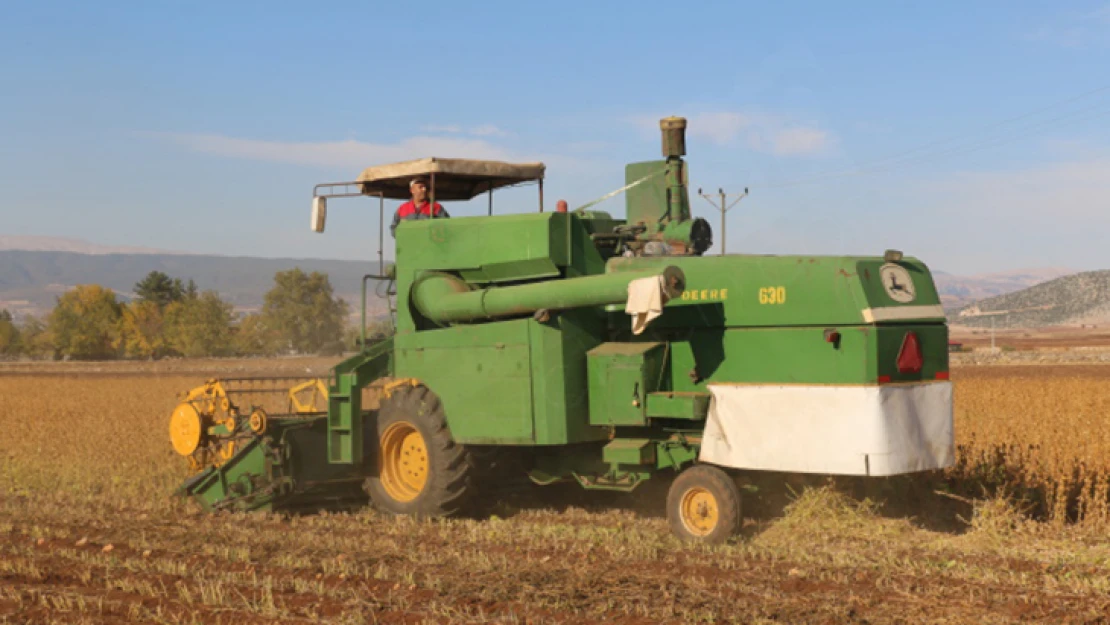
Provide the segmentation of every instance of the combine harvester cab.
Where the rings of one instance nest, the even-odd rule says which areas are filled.
[[[431,158],[367,169],[355,182],[318,185],[313,202],[312,229],[323,232],[330,197],[376,196],[384,233],[384,199],[407,199],[411,180],[426,177],[432,202],[490,196],[489,216],[404,221],[396,230],[396,265],[364,279],[363,318],[367,281],[385,282],[394,301],[395,336],[340,363],[326,380],[301,382],[290,390],[287,409],[275,416],[218,380],[194,390],[173,415],[170,438],[197,473],[180,490],[210,508],[259,509],[334,507],[369,500],[382,511],[424,517],[449,516],[463,512],[479,490],[525,476],[538,485],[571,480],[587,488],[629,492],[649,480],[673,476],[665,506],[672,529],[680,538],[716,544],[737,532],[742,519],[737,475],[750,470],[882,477],[943,468],[953,463],[954,448],[945,318],[927,266],[892,249],[872,257],[705,255],[713,235],[707,222],[690,216],[685,161],[685,119],[662,119],[664,160],[628,165],[625,220],[588,208],[543,212],[543,165]],[[539,189],[539,211],[493,216],[493,190],[530,183]],[[318,402],[297,399],[310,390]]]

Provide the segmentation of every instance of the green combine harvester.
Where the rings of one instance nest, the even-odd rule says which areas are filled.
[[[737,532],[742,522],[738,478],[743,472],[768,471],[861,476],[887,476],[945,468],[955,460],[945,317],[930,272],[923,263],[893,250],[874,256],[703,255],[712,243],[710,225],[690,214],[685,161],[685,119],[668,118],[661,121],[664,160],[627,165],[626,218],[591,210],[543,212],[543,165],[450,159],[426,159],[369,168],[354,182],[318,185],[313,200],[312,229],[323,232],[328,198],[377,197],[384,232],[384,201],[408,198],[409,180],[428,177],[432,203],[490,195],[490,216],[403,221],[396,231],[396,263],[363,280],[363,318],[368,281],[389,295],[396,328],[393,338],[369,344],[364,333],[361,352],[337,365],[326,379],[245,378],[212,380],[189,392],[170,418],[171,442],[195,472],[179,490],[210,509],[259,510],[324,509],[371,503],[387,513],[432,517],[463,514],[479,492],[526,477],[540,485],[572,481],[587,489],[630,492],[651,479],[673,478],[665,503],[670,526],[683,539],[717,544]],[[526,184],[539,187],[536,212],[493,215],[493,190]]]

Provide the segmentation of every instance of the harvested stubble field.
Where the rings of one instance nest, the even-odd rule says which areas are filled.
[[[177,392],[198,384],[201,374],[150,364],[96,371],[94,366],[0,372],[0,623],[288,623],[557,622],[1006,623],[1020,621],[1103,623],[1110,619],[1110,543],[1107,539],[1107,477],[1110,473],[1110,367],[969,367],[955,370],[960,465],[948,474],[924,478],[829,482],[765,476],[747,502],[745,535],[721,548],[684,547],[669,536],[659,500],[545,490],[497,510],[492,518],[420,523],[365,511],[284,518],[271,515],[203,515],[191,505],[168,497],[183,475],[183,463],[170,451],[165,424]],[[237,373],[256,365],[222,363]]]

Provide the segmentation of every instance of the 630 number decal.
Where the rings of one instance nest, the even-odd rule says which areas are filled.
[[[760,304],[769,305],[778,305],[785,304],[786,300],[786,291],[785,287],[779,286],[777,287],[763,287],[759,289],[758,296]]]

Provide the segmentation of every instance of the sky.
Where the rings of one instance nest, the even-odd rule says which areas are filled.
[[[658,119],[675,114],[689,118],[687,147],[692,191],[750,192],[728,214],[728,251],[765,254],[878,254],[891,247],[922,259],[934,269],[963,275],[1046,267],[1110,269],[1110,2],[749,2],[421,2],[56,3],[15,1],[0,6],[0,235],[74,237],[100,244],[231,255],[372,260],[377,254],[378,205],[367,199],[334,200],[324,235],[309,231],[310,200],[315,183],[352,180],[367,166],[428,156],[545,162],[547,207],[564,198],[573,209],[623,186],[625,163],[659,158]],[[536,211],[535,189],[516,189],[494,194],[497,213]],[[719,232],[720,213],[695,193],[691,206]],[[454,217],[485,214],[483,201],[446,205]],[[595,207],[623,216],[622,197]]]

